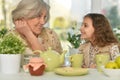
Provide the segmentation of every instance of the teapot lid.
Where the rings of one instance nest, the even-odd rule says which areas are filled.
[[[48,54],[52,53],[51,56],[54,52],[56,54],[60,54],[58,52],[54,50],[50,47],[47,49],[48,50],[43,52]]]

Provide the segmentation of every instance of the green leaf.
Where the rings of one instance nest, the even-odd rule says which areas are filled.
[[[12,33],[10,33],[6,34],[1,40],[0,45],[0,54],[18,54],[23,53],[23,52],[25,49],[25,44],[21,41],[20,37]]]
[[[77,34],[70,35],[72,34],[68,33],[68,37],[67,40],[72,44],[74,48],[78,48],[81,42],[80,38],[80,34],[75,35]]]

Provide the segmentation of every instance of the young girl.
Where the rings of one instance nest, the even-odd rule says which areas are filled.
[[[81,39],[84,39],[86,42],[79,47],[80,51],[82,51],[84,55],[84,58],[83,63],[84,61],[83,67],[91,68],[95,68],[96,66],[95,60],[95,56],[96,54],[109,53],[111,61],[112,60],[116,57],[116,55],[120,54],[119,53],[119,43],[115,36],[109,23],[107,19],[104,15],[96,13],[90,13],[86,15],[85,14],[84,19],[82,25],[80,29],[81,33]]]

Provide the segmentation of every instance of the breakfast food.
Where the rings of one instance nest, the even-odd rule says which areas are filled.
[[[118,65],[113,61],[109,61],[105,66],[105,68],[114,69],[118,69]]]
[[[114,69],[120,69],[120,56],[118,56],[114,59],[116,60],[110,61],[105,65],[105,68]]]

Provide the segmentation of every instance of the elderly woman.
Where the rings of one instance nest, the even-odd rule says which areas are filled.
[[[24,53],[33,54],[32,50],[33,51],[36,50],[40,50],[44,51],[48,49],[48,47],[52,47],[51,48],[59,53],[63,52],[62,51],[61,45],[58,37],[56,33],[50,29],[48,28],[43,27],[44,24],[48,21],[49,17],[49,5],[47,4],[42,0],[21,0],[15,10],[12,11],[12,18],[15,25],[15,31],[18,35],[19,34],[26,44],[27,48],[26,47],[26,52]]]

